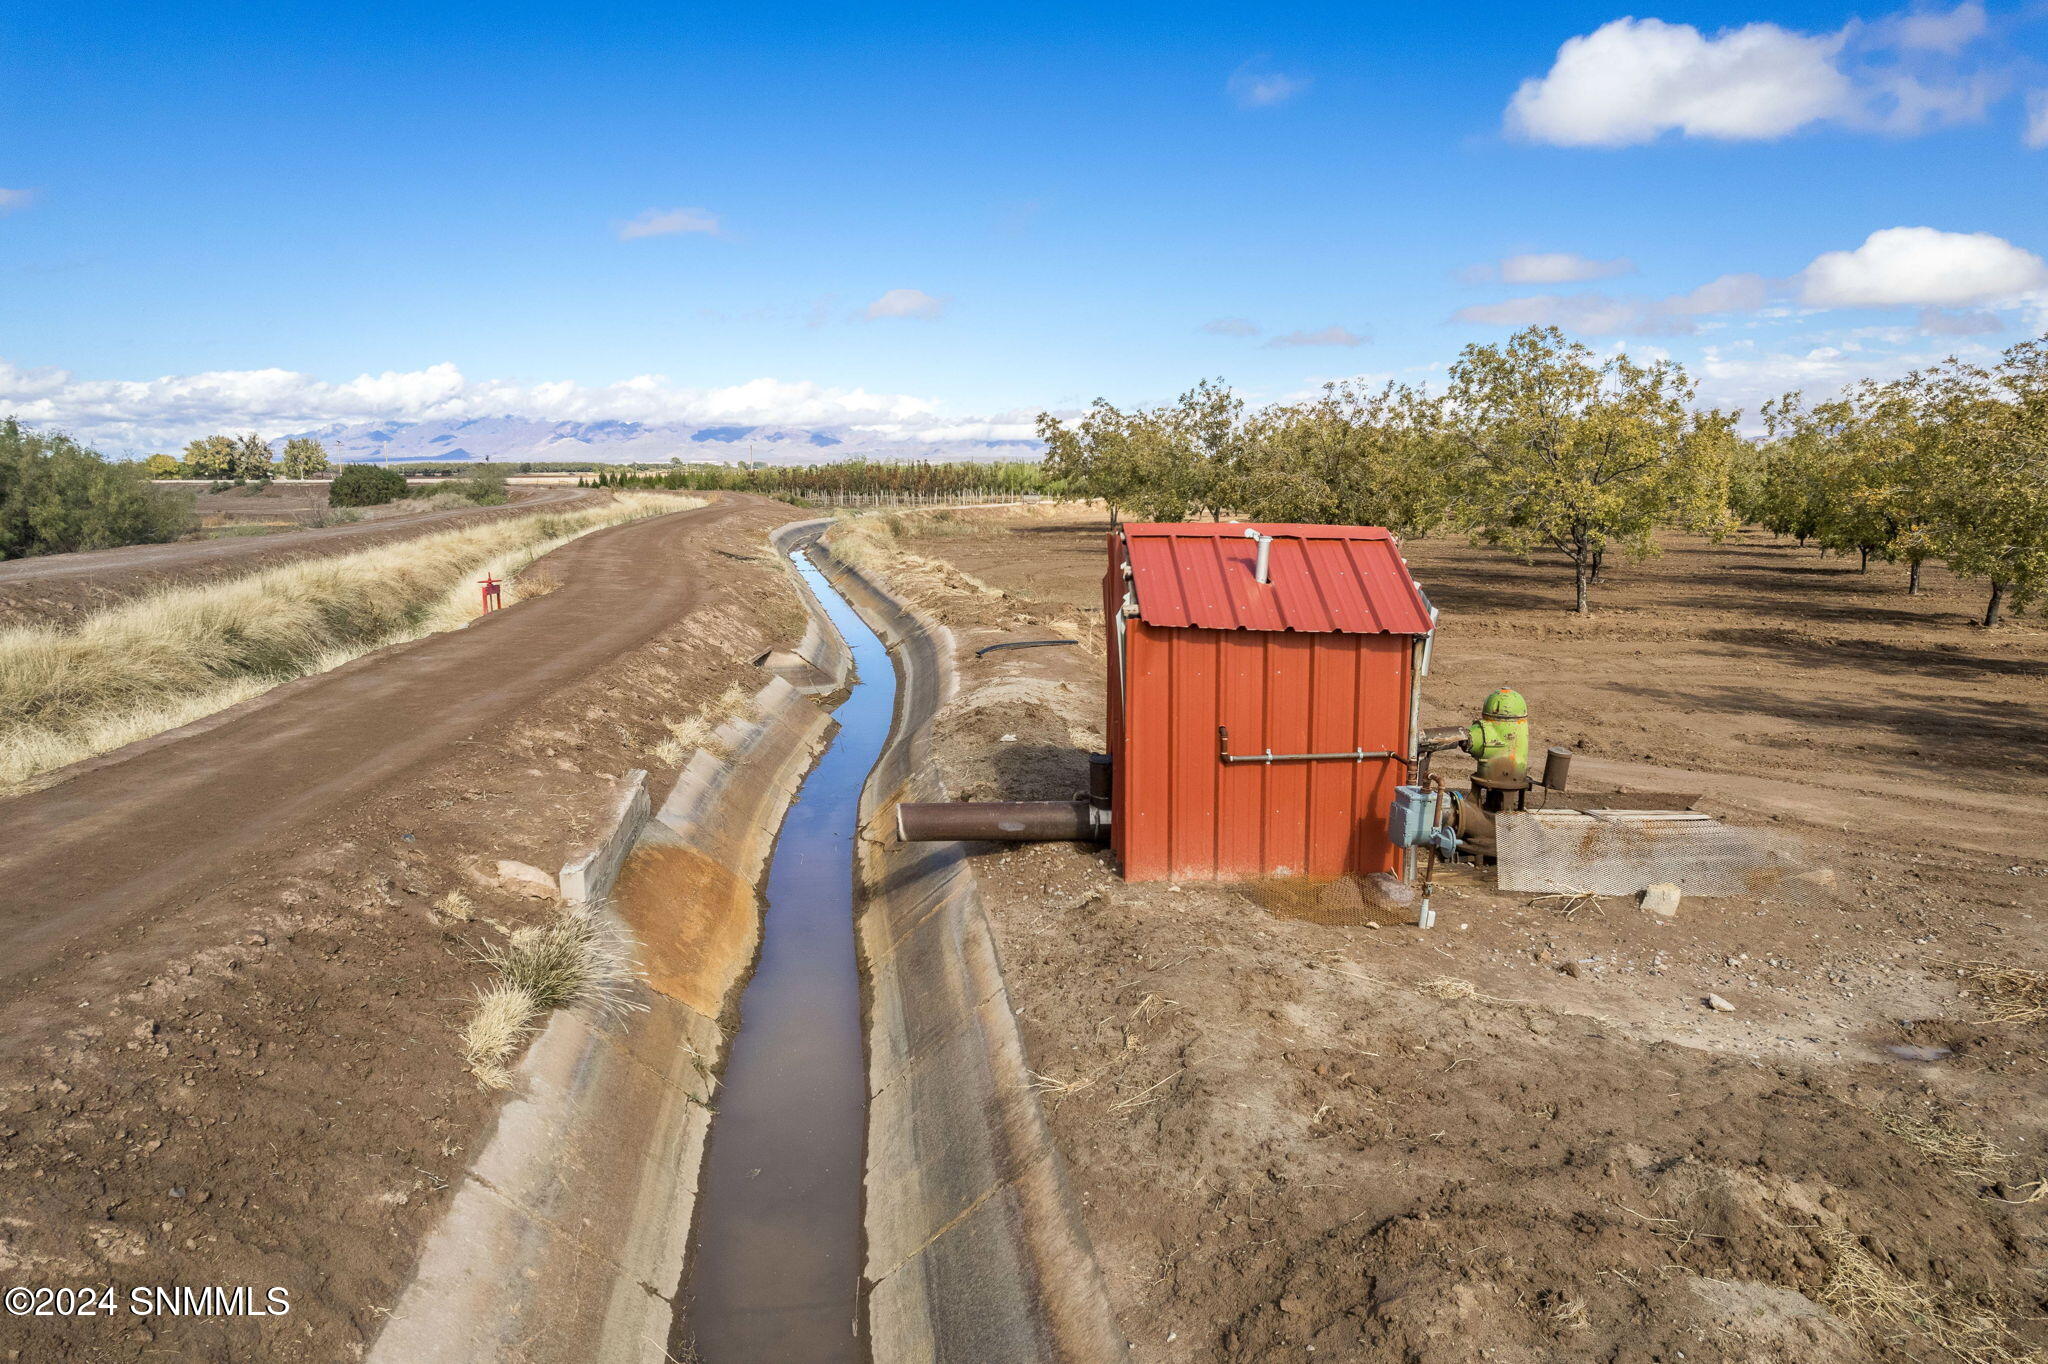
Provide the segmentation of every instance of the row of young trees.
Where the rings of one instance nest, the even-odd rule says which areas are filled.
[[[1169,406],[1127,412],[1101,401],[1075,423],[1040,417],[1050,478],[1144,520],[1228,515],[1252,520],[1381,524],[1409,537],[1454,530],[1525,555],[1554,550],[1571,565],[1576,609],[1584,614],[1609,554],[1651,556],[1660,528],[1718,536],[1740,523],[1912,566],[1913,591],[1928,558],[1991,583],[1986,624],[2048,589],[2048,338],[2016,347],[1994,368],[1952,362],[1890,384],[1862,383],[1835,401],[1811,406],[1795,393],[1765,407],[1765,435],[1753,441],[1737,434],[1738,413],[1698,405],[1694,383],[1677,363],[1597,355],[1552,328],[1528,328],[1499,345],[1468,345],[1438,391],[1393,383],[1373,390],[1339,383],[1312,400],[1251,410],[1225,386],[1205,382]]]
[[[1796,392],[1764,408],[1768,432],[1734,480],[1730,499],[1738,516],[1835,553],[1856,553],[1864,570],[1873,558],[1909,565],[1909,593],[1920,592],[1923,563],[1939,559],[1957,574],[1984,579],[1990,587],[1983,623],[1996,624],[2008,602],[2022,609],[2048,588],[2048,337],[2012,347],[1995,366],[1953,360],[1892,382],[1861,382],[1831,401],[1809,404]]]
[[[188,442],[181,457],[164,454],[149,455],[142,467],[151,478],[198,478],[262,482],[276,477],[308,479],[333,467],[326,449],[318,439],[296,438],[287,441],[280,457],[274,456],[269,442],[253,431],[241,436],[213,435]]]
[[[1051,493],[1059,491],[1038,462],[1002,461],[907,462],[855,460],[805,466],[766,466],[682,465],[664,470],[600,469],[587,481],[595,486],[703,491],[718,490],[753,492],[771,496],[955,496],[986,489],[1005,494]]]
[[[1696,408],[1694,386],[1678,364],[1596,356],[1554,328],[1530,328],[1501,345],[1467,346],[1439,392],[1393,383],[1374,390],[1338,383],[1312,401],[1249,410],[1226,386],[1205,382],[1168,407],[1127,412],[1100,401],[1072,426],[1048,415],[1039,418],[1048,474],[1133,516],[1156,521],[1230,515],[1253,520],[1383,525],[1409,537],[1460,528],[1515,552],[1557,551],[1573,566],[1576,609],[1584,613],[1609,551],[1639,556],[1655,553],[1654,531],[1668,525],[1715,535],[1729,525],[1726,489],[1741,442],[1734,430],[1736,414]]]

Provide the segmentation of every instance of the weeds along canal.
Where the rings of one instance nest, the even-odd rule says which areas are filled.
[[[678,1301],[674,1355],[708,1364],[830,1364],[867,1358],[861,1333],[862,1193],[866,1092],[860,982],[854,934],[854,854],[861,790],[890,733],[897,682],[887,649],[808,558],[799,552],[793,563],[851,650],[855,670],[849,693],[834,713],[837,729],[785,816],[770,863],[762,938],[756,969],[744,991],[710,1132],[684,1289]]]

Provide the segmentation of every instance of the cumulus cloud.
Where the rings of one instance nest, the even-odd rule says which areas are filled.
[[[604,385],[471,379],[446,362],[416,371],[367,374],[337,384],[283,369],[223,371],[139,380],[88,380],[56,368],[22,369],[0,360],[0,412],[35,425],[56,426],[121,449],[167,447],[214,431],[254,429],[274,437],[337,423],[512,417],[546,421],[620,420],[643,423],[841,425],[924,439],[928,430],[959,429],[961,418],[943,418],[932,399],[768,378],[712,389],[679,385],[660,375],[643,375]],[[1019,426],[1016,421],[989,419],[996,425]],[[1029,436],[1028,418],[1019,434]]]
[[[1548,74],[1523,82],[1507,110],[1510,130],[1530,140],[1569,146],[1620,146],[1650,141],[1666,131],[1719,139],[1773,138],[1847,111],[1853,102],[1850,82],[1834,63],[1842,45],[1839,35],[1811,36],[1761,22],[1707,36],[1690,25],[1623,17],[1563,44]]]
[[[1667,133],[1719,140],[1771,140],[1823,122],[1902,135],[1979,118],[2006,87],[1998,69],[1967,60],[1964,52],[1990,29],[1981,5],[1968,0],[1954,9],[1915,9],[1872,23],[1852,22],[1834,33],[1806,33],[1763,21],[1708,34],[1690,25],[1653,19],[1620,18],[1562,44],[1548,73],[1523,82],[1510,101],[1505,120],[1508,132],[1531,141],[1563,146],[1618,147],[1650,142]]]
[[[1683,294],[1659,298],[1618,296],[1592,291],[1571,295],[1537,295],[1460,308],[1453,316],[1453,321],[1510,327],[1553,325],[1581,335],[1651,335],[1688,333],[1697,330],[1700,316],[1752,311],[1763,306],[1770,294],[1770,282],[1755,274],[1727,274]]]
[[[1517,285],[1540,285],[1591,281],[1635,273],[1635,262],[1626,258],[1600,260],[1569,252],[1541,252],[1512,255],[1499,261],[1477,264],[1459,272],[1459,278],[1470,283],[1497,281]]]
[[[618,240],[627,241],[652,237],[685,234],[720,235],[721,225],[719,216],[701,208],[687,207],[666,209],[648,209],[630,220],[617,225]]]
[[[1258,335],[1263,329],[1257,324],[1241,317],[1222,317],[1203,323],[1200,329],[1203,333],[1233,337],[1249,337]]]
[[[1801,301],[1816,307],[1959,306],[2008,302],[2029,291],[2048,286],[2048,265],[2037,255],[1989,233],[1955,233],[1927,227],[1896,227],[1873,232],[1859,248],[1825,253],[1813,261],[1798,278]]]
[[[1369,338],[1339,325],[1334,324],[1315,331],[1300,330],[1274,337],[1265,344],[1272,348],[1323,347],[1355,347],[1365,344]]]
[[[1987,348],[1966,344],[1926,350],[1872,351],[1848,344],[1815,346],[1801,350],[1770,351],[1744,342],[1726,346],[1704,346],[1701,357],[1686,367],[1699,380],[1702,400],[1725,407],[1741,407],[1753,417],[1762,403],[1791,390],[1830,394],[1853,382],[1864,379],[1888,380],[1938,363],[1952,353],[1978,362],[1991,357]]]
[[[889,290],[868,304],[861,314],[867,319],[903,318],[927,320],[935,320],[943,315],[949,300],[912,288],[897,288]]]
[[[1312,83],[1312,78],[1293,76],[1272,69],[1264,58],[1255,58],[1235,70],[1226,82],[1226,91],[1233,102],[1241,109],[1263,108],[1283,103],[1306,91]]]
[[[36,190],[25,188],[0,188],[0,217],[29,207],[38,197]]]

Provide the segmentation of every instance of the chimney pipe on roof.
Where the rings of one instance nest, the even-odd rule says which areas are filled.
[[[1246,538],[1255,540],[1257,544],[1257,553],[1255,571],[1255,581],[1261,584],[1270,583],[1270,548],[1273,537],[1262,534],[1255,529],[1247,528],[1244,533]]]

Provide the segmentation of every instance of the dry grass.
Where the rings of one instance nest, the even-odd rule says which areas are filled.
[[[466,623],[478,610],[472,576],[489,566],[531,556],[599,528],[695,503],[650,495],[627,495],[599,509],[508,518],[351,554],[284,565],[221,584],[170,590],[98,612],[74,630],[27,626],[0,632],[0,790],[19,788],[44,772],[199,719],[254,696],[282,682],[331,668],[378,647]]]
[[[1862,1248],[1858,1238],[1841,1230],[1821,1233],[1821,1245],[1831,1262],[1831,1273],[1818,1298],[1825,1306],[1907,1351],[1931,1348],[1962,1364],[2040,1364],[2044,1356],[2013,1333],[2005,1314],[1987,1303],[1946,1290],[1939,1292],[1904,1277]]]
[[[1457,978],[1437,977],[1417,983],[1414,987],[1418,992],[1442,1001],[1452,1001],[1481,997],[1473,982]]]
[[[714,742],[715,733],[723,724],[746,710],[754,694],[739,684],[733,684],[717,698],[689,717],[665,725],[669,735],[657,743],[652,751],[654,757],[665,766],[680,766],[692,750],[702,747],[721,757]]]
[[[869,574],[886,575],[892,586],[913,596],[958,593],[983,598],[1000,598],[1005,594],[944,561],[911,553],[902,546],[897,533],[905,527],[901,514],[855,516],[841,520],[825,536],[830,549],[844,562]],[[919,534],[928,528],[920,523]]]
[[[627,935],[598,910],[571,905],[548,924],[517,929],[505,944],[486,946],[477,958],[495,971],[495,980],[478,989],[474,1008],[461,1033],[466,1065],[483,1088],[506,1088],[511,1082],[511,1061],[538,1026],[539,1018],[557,1009],[576,1009],[599,1021],[610,1022],[635,1008],[629,991],[638,974]]]
[[[1966,993],[1975,995],[1983,1004],[1985,1022],[2010,1023],[2032,1023],[2048,1021],[2048,972],[1994,963],[1948,963],[1966,987]]]
[[[1880,1113],[1880,1121],[1887,1131],[1925,1156],[1929,1161],[1956,1176],[1982,1184],[1996,1182],[2006,1177],[2012,1170],[2012,1157],[1976,1132],[1962,1126],[1949,1114],[1932,1109],[1924,1115],[1895,1110]]]

